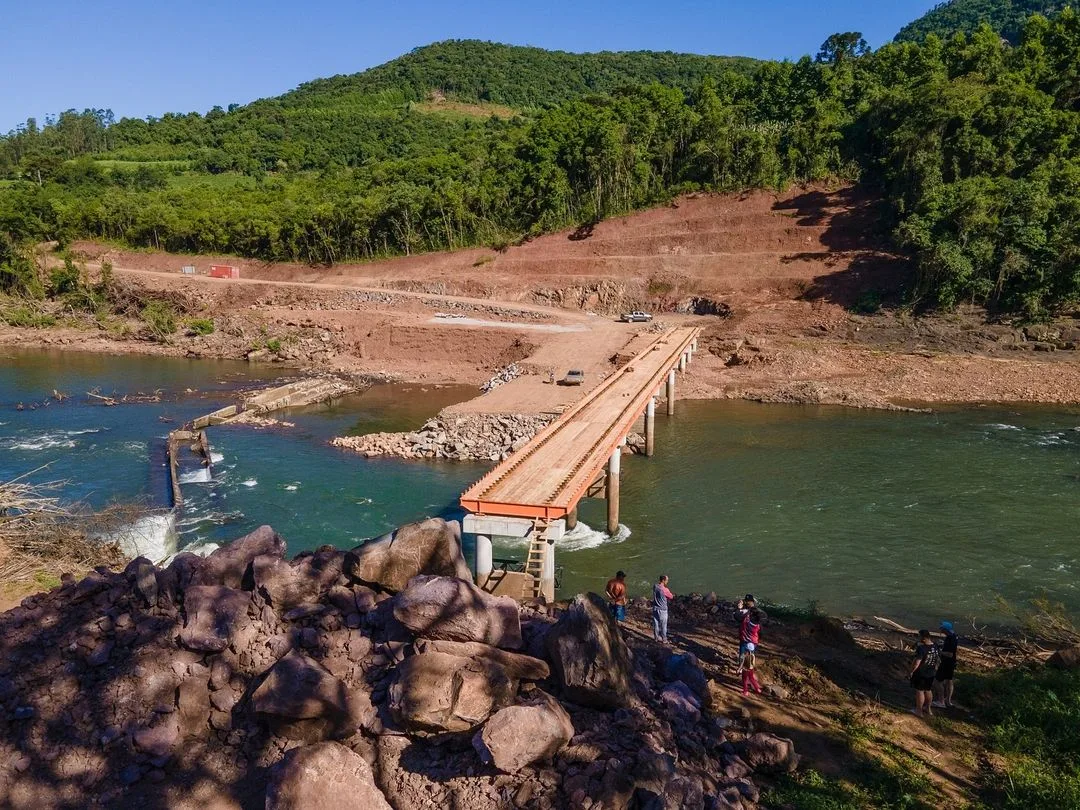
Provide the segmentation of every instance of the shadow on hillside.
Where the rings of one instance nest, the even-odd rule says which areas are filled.
[[[817,238],[834,256],[824,256],[820,251],[796,252],[781,257],[784,263],[803,261],[824,261],[830,271],[815,277],[803,291],[800,298],[807,301],[823,301],[859,311],[873,312],[879,307],[899,304],[912,279],[912,267],[907,259],[893,252],[888,223],[888,211],[883,200],[862,188],[848,187],[833,192],[810,191],[775,204],[772,210],[793,218],[799,226],[826,228]]]

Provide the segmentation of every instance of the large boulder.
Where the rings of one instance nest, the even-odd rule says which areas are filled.
[[[662,676],[665,681],[670,682],[680,681],[692,690],[699,698],[703,698],[707,693],[707,679],[696,657],[691,652],[682,654],[669,654],[664,661],[662,667]]]
[[[526,703],[504,708],[495,713],[473,739],[473,745],[482,759],[504,772],[512,774],[531,764],[552,759],[574,736],[574,727],[568,714],[554,698],[542,692],[535,692]]]
[[[750,736],[742,744],[739,752],[743,760],[755,771],[782,773],[792,772],[798,767],[799,757],[795,750],[792,740],[767,733],[758,733]]]
[[[510,597],[495,597],[483,591],[467,580],[438,576],[418,576],[409,582],[407,587],[394,598],[393,614],[395,618],[418,637],[466,642],[478,642],[492,646],[519,649],[522,645],[521,627],[517,602]]]
[[[253,693],[251,704],[255,711],[268,718],[282,736],[309,741],[347,737],[352,734],[360,723],[357,714],[364,708],[351,698],[348,687],[320,664],[299,651],[292,651],[279,660],[269,671],[264,680]]]
[[[471,579],[471,574],[461,549],[460,523],[435,518],[403,526],[393,532],[367,542],[349,552],[345,559],[345,572],[356,580],[391,591],[403,591],[412,578],[422,574]]]
[[[265,802],[265,810],[345,810],[349,808],[362,808],[366,810],[392,810],[376,784],[371,767],[362,757],[340,744],[332,741],[291,749],[271,771]]]
[[[690,688],[681,681],[674,681],[663,689],[660,694],[660,701],[670,717],[692,724],[698,722],[701,717],[701,702]]]
[[[500,665],[513,680],[533,681],[546,680],[550,675],[550,669],[545,661],[526,655],[504,651],[487,645],[475,642],[460,642],[441,640],[420,639],[414,645],[418,652],[441,652],[475,660],[487,660]]]
[[[180,643],[191,650],[201,652],[222,652],[235,637],[251,624],[248,614],[248,608],[251,603],[251,596],[248,592],[218,585],[191,585],[184,594],[185,625],[180,632]]]
[[[249,534],[230,543],[216,550],[202,561],[192,575],[191,585],[221,585],[231,588],[241,588],[244,583],[245,574],[252,561],[258,556],[270,556],[283,557],[287,543],[269,526],[264,525]]]
[[[1057,650],[1047,661],[1047,665],[1060,669],[1080,669],[1080,644]]]
[[[578,595],[548,633],[545,641],[553,672],[565,698],[576,703],[597,708],[616,708],[630,705],[632,697],[630,653],[604,601],[596,594]]]
[[[510,678],[502,667],[490,660],[472,660],[439,652],[427,652],[408,658],[397,667],[397,679],[390,689],[390,707],[396,719],[407,731],[421,736],[474,730],[494,712],[510,704],[517,690],[517,682]]]
[[[321,551],[313,554],[307,554],[289,562],[276,555],[260,555],[251,562],[253,585],[278,612],[285,612],[304,604],[317,602],[323,594],[330,590],[341,576],[344,556],[339,551]]]

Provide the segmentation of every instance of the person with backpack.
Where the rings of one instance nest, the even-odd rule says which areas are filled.
[[[941,660],[940,652],[937,646],[933,643],[930,631],[925,629],[919,631],[919,638],[910,675],[910,683],[916,691],[915,707],[911,712],[919,717],[932,716],[931,705],[933,698],[934,679]]]

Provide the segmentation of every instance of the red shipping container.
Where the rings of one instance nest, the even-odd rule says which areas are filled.
[[[239,268],[231,266],[221,265],[210,265],[209,276],[213,278],[232,279],[237,279],[240,277]]]

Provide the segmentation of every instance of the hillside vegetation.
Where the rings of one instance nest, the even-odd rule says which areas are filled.
[[[897,246],[912,253],[920,273],[910,303],[948,308],[965,301],[1037,318],[1080,302],[1080,272],[1076,268],[1080,203],[1080,20],[1068,9],[1052,21],[1037,17],[1026,25],[1022,46],[1010,48],[985,24],[970,36],[896,43],[871,53],[857,33],[833,35],[815,57],[782,63],[649,53],[573,55],[473,42],[450,42],[424,48],[366,73],[311,82],[281,97],[208,113],[115,122],[107,111],[68,112],[42,126],[32,121],[0,141],[0,175],[9,181],[0,196],[0,230],[10,242],[91,237],[142,247],[321,263],[485,244],[496,246],[666,201],[685,191],[785,187],[793,183],[845,177],[880,186],[890,203]],[[0,274],[14,290],[17,273]]]
[[[1054,15],[1073,3],[1066,0],[949,0],[938,5],[922,17],[906,25],[896,37],[896,41],[922,41],[930,33],[946,39],[958,33],[973,34],[984,22],[1014,45],[1020,42],[1026,21],[1032,14]]]

